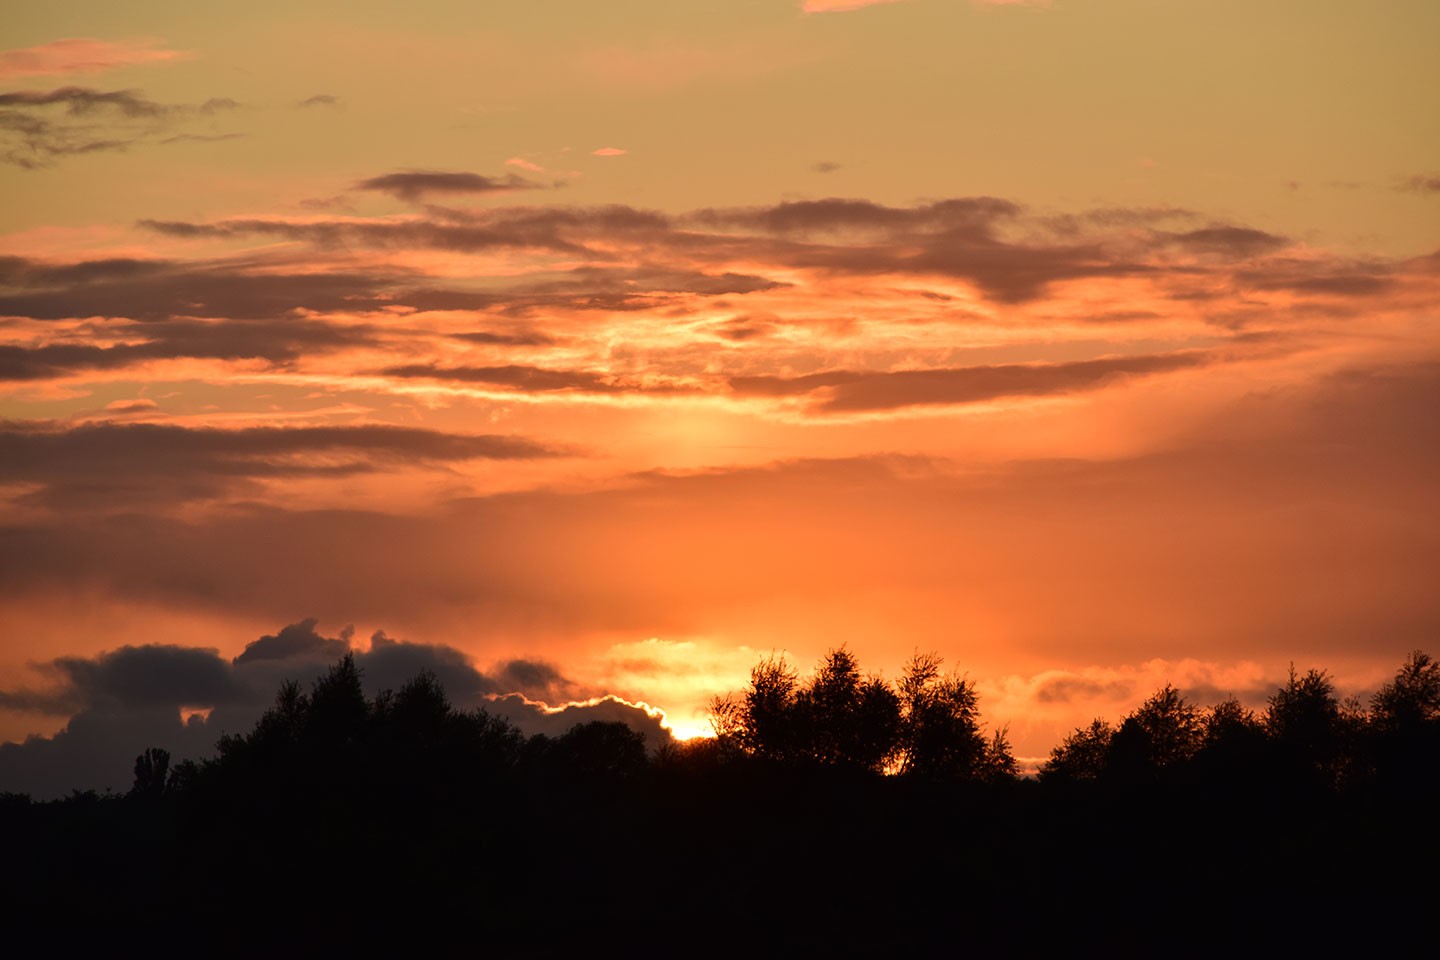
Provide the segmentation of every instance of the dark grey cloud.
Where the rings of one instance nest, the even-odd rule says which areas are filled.
[[[452,338],[466,342],[484,345],[503,346],[543,346],[552,345],[556,342],[553,337],[536,331],[506,333],[490,330],[480,330],[450,334]]]
[[[424,220],[390,221],[322,220],[302,223],[270,218],[239,218],[209,223],[143,220],[138,225],[170,236],[228,238],[255,235],[307,242],[322,248],[335,248],[353,244],[381,248],[429,248],[466,252],[503,248],[533,249],[585,255],[597,259],[613,259],[611,254],[587,246],[586,241],[597,239],[661,242],[667,240],[671,220],[661,214],[618,205],[585,208],[555,207],[461,211],[430,207]]]
[[[1146,207],[1101,207],[1082,212],[1043,216],[1037,221],[1058,235],[1071,236],[1083,234],[1097,227],[1105,228],[1124,227],[1155,227],[1160,224],[1178,221],[1192,221],[1199,216],[1197,212],[1184,208],[1169,206],[1150,206]]]
[[[1234,275],[1237,282],[1249,288],[1260,290],[1284,290],[1313,295],[1344,297],[1365,297],[1381,295],[1393,289],[1398,281],[1388,265],[1373,263],[1314,262],[1279,258],[1260,267],[1238,270]]]
[[[85,708],[111,706],[117,704],[144,707],[163,705],[217,704],[231,701],[241,694],[216,650],[168,645],[128,646],[90,658],[64,656],[45,664],[43,671],[53,682],[43,689],[0,690],[0,709],[16,709],[56,714],[69,714]]]
[[[542,705],[529,702],[518,693],[492,699],[485,707],[488,712],[506,718],[528,734],[542,734],[549,737],[560,737],[578,724],[594,722],[616,722],[623,723],[645,736],[647,748],[653,751],[671,740],[669,732],[662,727],[660,719],[649,715],[642,709],[622,699],[609,697],[568,705],[557,711],[548,710]]]
[[[492,678],[479,671],[462,652],[446,645],[399,641],[378,630],[372,637],[370,650],[356,658],[369,686],[375,690],[398,689],[422,671],[429,671],[442,683],[452,703],[462,709],[485,708],[489,695],[504,692]]]
[[[812,165],[811,170],[816,173],[825,174],[835,172],[843,168],[842,164],[832,161],[821,161]]]
[[[738,316],[717,324],[715,332],[724,339],[740,342],[753,339],[757,339],[772,335],[779,329],[780,325],[770,318],[750,316]]]
[[[141,225],[175,237],[269,237],[311,244],[321,249],[437,249],[460,252],[523,249],[570,255],[590,261],[544,283],[529,282],[502,290],[455,290],[373,277],[357,286],[357,308],[363,309],[366,296],[384,289],[399,303],[434,310],[489,310],[522,317],[550,309],[640,310],[661,307],[678,295],[720,296],[774,289],[782,284],[768,277],[725,270],[720,264],[757,262],[843,275],[897,275],[950,277],[967,281],[997,303],[1021,303],[1045,296],[1053,284],[1085,278],[1143,276],[1223,283],[1234,264],[1247,267],[1257,283],[1298,284],[1297,289],[1376,289],[1385,269],[1328,262],[1282,262],[1274,256],[1290,243],[1285,237],[1241,225],[1215,224],[1187,230],[1161,229],[1163,225],[1196,220],[1194,212],[1175,208],[1107,208],[1061,217],[1032,216],[1010,200],[970,196],[899,208],[846,197],[790,202],[770,206],[704,209],[676,217],[630,207],[510,207],[487,210],[460,210],[428,205],[422,217],[404,220],[325,219],[300,222],[275,218],[244,218],[205,223],[147,220]],[[501,183],[475,174],[394,174],[387,177],[461,177],[479,191]],[[374,189],[421,190],[429,180],[373,178]],[[659,266],[678,255],[699,266],[687,269]],[[1176,253],[1206,258],[1199,264],[1177,260]],[[1176,289],[1176,297],[1197,294]]]
[[[674,302],[678,295],[727,296],[781,288],[789,285],[758,276],[727,271],[720,274],[643,267],[619,269],[580,266],[569,271],[563,280],[521,284],[496,292],[463,291],[440,289],[411,289],[399,295],[405,304],[420,310],[454,311],[488,310],[512,317],[529,317],[558,309],[584,311],[597,310],[613,312],[651,309]]]
[[[1215,362],[1215,356],[1200,352],[1125,357],[1054,364],[1015,364],[882,372],[832,371],[793,377],[758,376],[730,378],[731,389],[743,395],[794,396],[825,390],[815,406],[824,412],[855,412],[893,409],[907,406],[974,403],[1003,397],[1056,395],[1100,388],[1118,379],[1169,372]]]
[[[963,230],[981,232],[989,231],[999,222],[1017,217],[1023,209],[1011,201],[989,197],[951,199],[905,208],[887,206],[866,200],[842,198],[786,202],[767,207],[703,209],[690,215],[688,221],[703,226],[752,229],[775,234],[841,233],[877,234],[895,236],[917,231]]]
[[[1169,241],[1190,251],[1244,258],[1269,253],[1287,246],[1290,242],[1287,238],[1251,228],[1232,226],[1213,226],[1187,232],[1166,235]]]
[[[335,107],[340,106],[342,102],[341,98],[335,95],[322,93],[310,96],[298,102],[297,106],[302,108],[319,107]]]
[[[565,676],[558,666],[543,660],[519,658],[502,662],[491,671],[497,689],[519,693],[532,700],[556,703],[576,699],[581,693],[577,684]]]
[[[245,649],[232,661],[235,666],[261,660],[285,660],[299,658],[337,660],[349,650],[348,639],[326,639],[317,632],[318,619],[310,618],[282,628],[276,635],[266,635],[246,645]]]
[[[964,279],[977,285],[988,297],[1001,302],[1022,302],[1042,296],[1050,284],[1062,280],[1149,272],[1150,266],[1118,258],[1099,244],[1019,243],[1002,238],[1001,228],[1018,223],[1024,208],[1010,201],[989,197],[951,199],[907,208],[890,207],[868,201],[837,198],[786,203],[770,207],[703,210],[689,216],[687,223],[718,229],[747,229],[777,238],[769,245],[752,243],[752,254],[795,266],[852,274],[936,274]]]
[[[229,140],[245,138],[248,134],[240,133],[210,134],[190,134],[179,134],[162,139],[157,142],[161,145],[168,145],[191,142],[221,142]]]
[[[105,109],[112,109],[128,117],[156,117],[164,115],[173,108],[151,101],[134,90],[102,91],[86,88],[70,86],[48,91],[19,91],[0,94],[0,108],[62,105],[70,115],[85,115]]]
[[[176,760],[210,757],[220,735],[247,732],[270,705],[282,681],[310,684],[351,648],[348,629],[338,638],[324,638],[315,619],[305,619],[252,642],[233,660],[225,660],[215,649],[172,645],[129,646],[90,657],[61,657],[35,666],[47,684],[38,688],[0,689],[0,708],[71,717],[54,737],[32,736],[22,743],[0,744],[0,791],[28,792],[39,798],[59,797],[73,789],[128,789],[134,757],[151,746],[169,750]],[[425,670],[436,676],[457,709],[483,709],[512,721],[526,734],[561,734],[576,724],[595,720],[620,721],[645,734],[654,748],[670,737],[643,709],[609,698],[554,711],[532,700],[539,691],[556,695],[558,704],[575,685],[549,664],[522,660],[511,661],[492,677],[478,670],[460,650],[446,646],[398,641],[377,631],[368,650],[355,654],[368,696],[399,688]],[[208,710],[210,715],[181,720],[184,710]]]
[[[1186,685],[1181,691],[1187,700],[1194,704],[1212,707],[1232,697],[1244,706],[1253,709],[1262,708],[1267,704],[1268,698],[1286,683],[1284,677],[1277,676],[1271,680],[1243,687],[1227,686],[1222,687],[1214,684],[1197,683]]]
[[[198,105],[161,104],[134,90],[105,91],[82,87],[69,86],[47,91],[16,91],[0,93],[0,161],[31,169],[51,166],[62,158],[96,152],[122,150],[142,142],[176,143],[188,139],[223,139],[233,135],[165,135],[177,124],[199,118],[210,118],[241,106],[231,98],[213,97]]]
[[[403,379],[424,379],[483,384],[526,392],[553,392],[562,391],[606,394],[636,392],[659,393],[688,392],[688,388],[663,385],[642,385],[587,371],[549,369],[524,365],[482,366],[455,366],[447,367],[431,364],[417,364],[385,368],[378,372],[385,376]]]
[[[321,427],[256,427],[232,430],[143,423],[103,422],[69,426],[52,422],[0,421],[0,481],[38,485],[39,491],[25,495],[28,501],[59,507],[101,506],[145,502],[161,503],[213,498],[246,489],[257,480],[276,477],[337,476],[368,472],[414,462],[442,463],[476,459],[527,459],[561,455],[561,451],[519,436],[467,435],[384,425]]]
[[[538,189],[541,185],[512,173],[502,177],[490,177],[468,172],[422,171],[407,171],[381,175],[357,182],[355,189],[389,193],[399,199],[409,202],[416,202],[434,194],[488,194],[512,192],[517,190]]]
[[[206,114],[212,114],[224,111],[239,109],[242,105],[233,99],[226,97],[215,97],[207,100],[198,107],[199,112]]]
[[[1102,681],[1088,679],[1076,676],[1066,676],[1047,679],[1037,686],[1033,694],[1036,701],[1047,704],[1058,703],[1068,703],[1078,699],[1091,699],[1099,697],[1118,699],[1130,696],[1132,692],[1132,684],[1120,680]]]
[[[555,370],[523,365],[442,367],[434,364],[391,366],[380,371],[382,375],[404,379],[430,379],[483,384],[511,388],[527,392],[572,391],[610,393],[626,389],[615,384],[607,377],[585,371]]]
[[[36,347],[0,344],[0,382],[51,379],[86,371],[118,370],[147,361],[186,358],[231,360],[262,359],[280,367],[306,356],[323,354],[347,347],[375,345],[378,331],[368,325],[337,325],[309,319],[220,321],[175,319],[171,320],[92,324],[81,332],[84,342],[52,342]],[[106,339],[147,337],[143,342],[102,345]]]
[[[390,276],[350,273],[257,272],[251,262],[108,259],[67,264],[56,264],[17,257],[0,258],[0,282],[10,289],[0,292],[0,315],[27,317],[40,320],[99,317],[163,320],[175,317],[274,319],[293,316],[297,310],[327,312],[377,310],[395,303],[388,293],[398,280]]]

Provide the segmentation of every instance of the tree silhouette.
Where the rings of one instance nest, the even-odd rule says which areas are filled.
[[[1002,779],[1013,776],[1017,767],[1003,729],[988,740],[981,729],[975,687],[961,676],[940,674],[941,659],[933,654],[916,654],[909,663],[897,690],[880,677],[864,677],[854,655],[843,647],[830,651],[817,666],[813,676],[802,682],[782,656],[768,656],[752,667],[750,687],[741,698],[726,696],[712,700],[710,718],[723,750],[730,749],[756,757],[787,762],[849,767],[879,773],[888,771],[920,777],[952,779]]]
[[[1374,721],[1384,728],[1392,730],[1415,730],[1426,724],[1440,719],[1440,664],[1424,652],[1416,650],[1409,655],[1392,681],[1386,684],[1372,697],[1371,711]]]
[[[977,696],[972,683],[957,675],[942,676],[939,669],[943,661],[934,653],[912,655],[900,683],[899,691],[902,713],[898,768],[900,773],[929,777],[980,779],[986,768],[987,742],[980,728]]]
[[[149,748],[136,758],[134,768],[134,782],[130,793],[132,797],[152,799],[157,798],[165,792],[171,756],[169,752],[160,748]]]
[[[893,691],[879,678],[862,678],[857,659],[842,646],[827,653],[809,682],[797,689],[795,697],[796,733],[804,756],[819,763],[851,766],[878,772],[882,770],[893,749],[900,718],[900,703]]]
[[[1340,760],[1342,717],[1341,706],[1332,681],[1326,672],[1310,669],[1302,677],[1291,664],[1286,685],[1281,687],[1270,697],[1265,722],[1270,737],[1280,751],[1280,757],[1293,774],[1319,773],[1333,780]]]
[[[1202,745],[1204,730],[1199,710],[1188,702],[1173,685],[1168,683],[1125,718],[1109,743],[1106,753],[1106,766],[1110,774],[1127,779],[1153,779],[1168,771],[1172,772],[1193,758]]]
[[[1053,748],[1049,759],[1039,772],[1042,780],[1068,782],[1093,781],[1102,778],[1107,768],[1109,753],[1115,730],[1109,723],[1101,718],[1095,718],[1087,727],[1077,728],[1059,745]]]
[[[772,655],[763,659],[752,668],[750,687],[744,695],[744,705],[738,728],[741,742],[748,751],[759,757],[782,760],[795,756],[799,738],[795,708],[798,680],[796,673],[782,656]]]
[[[1387,784],[1414,789],[1440,787],[1440,664],[1418,649],[1409,655],[1392,681],[1386,684],[1372,697],[1370,715],[1372,725],[1369,748],[1376,772]]]
[[[1199,777],[1222,781],[1254,781],[1269,775],[1270,747],[1264,723],[1232,696],[1210,708],[1204,717],[1201,746],[1196,756],[1201,772]]]

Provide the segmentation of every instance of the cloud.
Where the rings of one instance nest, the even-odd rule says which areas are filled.
[[[989,197],[959,198],[905,208],[892,207],[866,200],[833,197],[818,200],[790,201],[767,207],[703,209],[692,214],[688,219],[700,225],[723,227],[743,227],[775,234],[856,233],[895,237],[908,236],[910,231],[939,230],[985,234],[999,222],[1018,216],[1023,208],[1010,201]]]
[[[600,261],[615,258],[617,248],[698,262],[755,262],[837,275],[865,276],[910,274],[953,277],[974,283],[985,294],[1000,303],[1022,303],[1043,297],[1056,282],[1088,278],[1141,276],[1158,271],[1156,263],[1146,261],[1173,247],[1251,257],[1279,242],[1270,235],[1233,226],[1183,234],[1156,234],[1147,245],[1113,246],[1096,239],[1057,242],[1044,223],[1025,220],[1021,206],[995,197],[956,198],[907,208],[841,198],[784,203],[768,207],[705,209],[678,218],[622,206],[590,208],[502,208],[486,211],[432,211],[423,219],[284,220],[275,218],[236,219],[207,224],[142,220],[142,226],[176,237],[235,237],[250,234],[306,241],[327,249],[353,243],[378,248],[415,247],[471,252],[523,248],[581,255]],[[1005,231],[1031,233],[1027,240],[1006,238]],[[594,265],[577,266],[572,276],[582,278]],[[406,180],[390,185],[404,192]]]
[[[379,372],[386,376],[405,379],[420,378],[484,384],[533,392],[572,390],[584,392],[614,392],[625,388],[614,384],[604,376],[583,371],[553,370],[521,365],[511,365],[488,367],[441,367],[434,365],[409,365],[386,368]]]
[[[249,643],[232,662],[236,665],[262,660],[285,660],[300,657],[311,659],[339,660],[349,649],[349,644],[344,640],[327,639],[319,635],[315,629],[319,621],[313,617],[283,628],[275,635],[267,635]],[[209,703],[206,699],[192,701],[198,703]]]
[[[803,0],[801,7],[802,11],[808,14],[832,12],[846,12],[877,5],[901,2],[901,0]]]
[[[147,99],[136,92],[128,90],[104,91],[72,86],[49,91],[18,91],[0,94],[0,107],[29,107],[63,105],[70,115],[84,115],[106,108],[113,109],[127,117],[160,117],[172,109]]]
[[[609,375],[577,370],[560,370],[521,365],[510,365],[486,367],[442,366],[427,364],[389,367],[378,372],[384,376],[403,379],[424,379],[479,384],[528,393],[570,392],[595,394],[691,392],[690,388],[669,384],[638,383]]]
[[[417,202],[432,194],[484,194],[503,193],[527,189],[539,189],[541,185],[512,174],[499,179],[466,172],[410,171],[387,174],[360,181],[354,189],[384,192],[408,202]]]
[[[72,713],[88,707],[108,706],[119,703],[145,707],[157,705],[200,704],[212,705],[233,700],[238,693],[215,650],[166,645],[126,647],[91,658],[64,656],[49,662],[44,672],[55,681],[49,689],[0,691],[0,708],[34,710],[54,714]]]
[[[1018,242],[1001,237],[1002,228],[1019,224],[1023,208],[1009,200],[987,197],[953,199],[906,208],[891,207],[865,200],[839,198],[781,203],[772,207],[700,210],[687,217],[688,222],[721,230],[748,229],[779,237],[784,241],[756,254],[796,267],[846,274],[932,274],[967,279],[998,302],[1020,303],[1042,297],[1052,283],[1065,280],[1133,275],[1151,270],[1150,265],[1122,258],[1098,243]]]
[[[238,133],[228,133],[226,134],[179,134],[157,141],[161,145],[168,145],[189,142],[221,142],[229,140],[244,138],[248,134]]]
[[[756,468],[639,474],[586,490],[538,489],[455,500],[418,514],[246,507],[187,519],[132,513],[102,520],[76,512],[7,520],[0,528],[0,605],[62,589],[65,595],[273,619],[301,606],[321,616],[432,625],[463,621],[459,634],[478,645],[619,632],[651,636],[727,631],[755,645],[787,636],[861,641],[883,623],[892,638],[1005,624],[1008,649],[1065,661],[1101,645],[1116,656],[1187,656],[1199,643],[1214,655],[1284,658],[1352,649],[1354,636],[1383,637],[1387,658],[1429,642],[1439,615],[1429,573],[1440,560],[1432,503],[1440,472],[1440,368],[1433,363],[1355,370],[1305,389],[1266,390],[1177,435],[1155,453],[1084,460],[1026,460],[984,468],[916,458],[874,457],[782,462]],[[105,460],[25,447],[25,477],[91,481],[128,466],[120,451]],[[157,466],[135,484],[156,484],[166,476]],[[123,452],[131,435],[117,432],[114,446]],[[846,616],[826,618],[839,597]]]
[[[475,344],[507,346],[547,346],[555,343],[555,339],[540,332],[531,331],[520,333],[503,333],[487,330],[456,333],[449,335],[455,339]]]
[[[173,319],[91,323],[82,329],[83,339],[67,341],[53,339],[41,346],[0,344],[0,382],[53,379],[91,371],[116,371],[149,362],[187,358],[226,360],[264,360],[276,366],[292,363],[302,356],[318,356],[344,348],[376,344],[376,329],[363,324],[341,325],[300,318],[281,320],[211,320]]]
[[[342,99],[336,95],[328,94],[317,94],[306,98],[298,102],[297,106],[302,108],[321,107],[338,107],[342,105]]]
[[[46,320],[92,317],[128,318],[138,321],[161,321],[179,317],[275,322],[300,310],[323,312],[377,310],[394,302],[387,294],[397,280],[394,276],[345,272],[293,272],[258,269],[249,261],[185,261],[118,258],[62,263],[0,256],[0,279],[9,290],[0,293],[0,314]],[[187,235],[186,228],[155,225],[155,229]]]
[[[131,400],[117,400],[106,404],[105,410],[107,414],[118,415],[137,413],[149,413],[158,409],[158,404],[154,401],[147,398],[140,398]]]
[[[1234,257],[1248,257],[1271,252],[1286,246],[1289,242],[1286,238],[1250,228],[1230,226],[1215,226],[1183,233],[1170,235],[1170,239],[1178,245],[1199,252],[1222,254]]]
[[[843,168],[842,164],[831,161],[821,161],[812,165],[811,170],[816,173],[825,174],[835,172]]]
[[[240,107],[230,98],[212,98],[196,106],[157,103],[134,90],[103,91],[84,87],[68,86],[48,91],[16,91],[0,93],[0,160],[31,170],[50,166],[65,157],[105,151],[123,150],[135,144],[151,142],[177,142],[176,138],[164,136],[175,125]]]
[[[617,205],[588,208],[546,207],[505,208],[488,211],[434,211],[431,218],[400,220],[366,219],[293,220],[274,218],[240,218],[208,223],[144,219],[138,225],[177,238],[231,238],[254,235],[308,242],[327,249],[352,244],[388,249],[398,248],[431,249],[471,252],[513,248],[599,256],[605,255],[586,246],[587,240],[663,239],[671,221],[662,214]]]
[[[109,41],[92,38],[64,38],[48,43],[30,47],[0,51],[0,81],[26,77],[100,72],[121,67],[186,59],[194,55],[187,52],[163,49],[159,40],[139,40]]]
[[[560,455],[561,451],[519,436],[455,434],[397,426],[254,427],[237,429],[197,428],[168,424],[100,422],[70,426],[40,421],[0,421],[0,482],[36,485],[38,490],[25,496],[28,501],[63,507],[118,503],[162,505],[221,497],[268,478],[353,475],[406,464],[543,458]]]
[[[614,157],[626,155],[628,151],[618,148],[608,147],[602,147],[592,151],[592,155],[599,157]]]
[[[580,692],[577,684],[563,674],[556,665],[543,660],[519,658],[505,661],[497,665],[492,674],[497,687],[520,694],[529,700],[561,703],[575,699]]]
[[[519,693],[493,698],[486,706],[487,711],[508,719],[527,733],[544,735],[552,738],[562,736],[578,724],[594,722],[620,722],[645,735],[647,749],[654,751],[672,738],[664,725],[664,714],[646,704],[633,702],[612,695],[554,707],[530,701]]]
[[[1213,363],[1215,357],[1202,353],[1121,357],[1056,364],[1022,364],[882,372],[833,371],[790,378],[768,376],[731,378],[730,387],[740,394],[781,397],[819,393],[818,409],[832,413],[873,411],[923,405],[974,403],[1005,397],[1026,396],[1050,396],[1100,388],[1119,379],[1175,371]]]
[[[1411,176],[1403,182],[1400,189],[1418,193],[1440,193],[1440,174],[1424,174]]]

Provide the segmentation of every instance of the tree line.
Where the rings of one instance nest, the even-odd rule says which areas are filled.
[[[986,951],[1006,954],[1045,948],[1118,955],[1199,954],[1244,945],[1334,950],[1349,937],[1380,950],[1388,916],[1426,915],[1434,889],[1414,868],[1440,858],[1433,821],[1440,788],[1440,665],[1416,651],[1367,703],[1342,700],[1324,671],[1295,672],[1254,712],[1232,699],[1200,708],[1168,684],[1116,723],[1099,719],[1066,737],[1034,778],[1020,777],[1004,729],[987,729],[974,685],[930,655],[915,655],[895,682],[865,673],[852,653],[840,648],[804,676],[777,655],[756,663],[746,689],[711,705],[716,735],[647,751],[643,735],[619,723],[583,724],[560,736],[525,736],[505,719],[455,708],[431,674],[370,698],[349,655],[307,688],[287,682],[253,729],[221,738],[214,758],[176,763],[155,748],[136,757],[134,785],[126,795],[77,794],[53,803],[0,795],[0,909],[29,924],[108,950],[127,936],[150,952],[286,956],[446,948],[457,938],[507,954],[556,956],[603,943],[656,952],[787,954]],[[1302,916],[1327,917],[1326,925],[1295,926]]]
[[[942,672],[942,660],[932,652],[912,656],[896,682],[863,673],[856,656],[844,647],[828,652],[805,678],[779,654],[756,662],[745,691],[714,698],[709,711],[715,737],[670,744],[651,754],[641,733],[617,721],[580,724],[561,737],[525,736],[511,723],[482,710],[458,711],[432,673],[421,673],[399,689],[366,698],[354,656],[347,654],[306,691],[296,682],[283,683],[273,704],[249,732],[220,737],[215,758],[172,765],[167,751],[151,748],[136,758],[131,797],[152,799],[168,794],[246,792],[280,780],[294,793],[380,788],[396,780],[412,790],[431,784],[636,778],[648,770],[754,763],[803,771],[826,768],[928,781],[999,783],[1018,779],[1018,767],[1004,727],[986,733],[975,685],[963,675]],[[1117,722],[1099,718],[1067,735],[1037,772],[1040,784],[1118,783],[1287,778],[1333,789],[1435,777],[1440,751],[1440,661],[1415,650],[1368,703],[1340,698],[1327,671],[1292,671],[1260,711],[1249,709],[1232,696],[1208,708],[1197,705],[1168,683]],[[29,801],[21,795],[3,794],[6,806]]]
[[[1115,724],[1101,717],[1070,733],[1038,771],[1040,783],[1113,783],[1286,778],[1334,788],[1435,777],[1440,751],[1440,664],[1424,651],[1414,651],[1368,704],[1340,697],[1325,670],[1292,671],[1259,712],[1231,697],[1205,709],[1168,683]],[[862,674],[855,656],[843,648],[830,652],[804,680],[782,657],[766,657],[753,668],[748,690],[716,699],[710,707],[718,751],[778,763],[832,766],[921,778],[990,783],[1016,778],[1017,765],[1003,727],[986,737],[974,685],[962,676],[940,673],[941,661],[934,653],[912,656],[897,684]]]

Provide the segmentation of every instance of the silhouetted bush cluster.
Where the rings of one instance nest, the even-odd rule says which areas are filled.
[[[1133,783],[1165,781],[1188,783],[1291,783],[1321,788],[1354,789],[1369,784],[1434,784],[1440,752],[1440,664],[1418,650],[1408,657],[1393,680],[1373,696],[1367,711],[1358,701],[1341,702],[1327,673],[1312,669],[1301,675],[1292,668],[1287,682],[1270,697],[1267,708],[1257,715],[1232,698],[1203,711],[1188,701],[1168,684],[1115,726],[1100,718],[1072,733],[1053,753],[1040,773],[1042,781]]]
[[[1003,729],[984,737],[974,685],[962,677],[940,674],[941,660],[933,654],[917,655],[910,660],[897,687],[876,676],[863,677],[855,656],[842,647],[828,654],[804,683],[782,657],[763,659],[752,671],[750,688],[741,697],[727,696],[714,700],[711,713],[720,749],[782,763],[842,766],[872,772],[936,779],[994,781],[1013,777],[1017,767]]]

